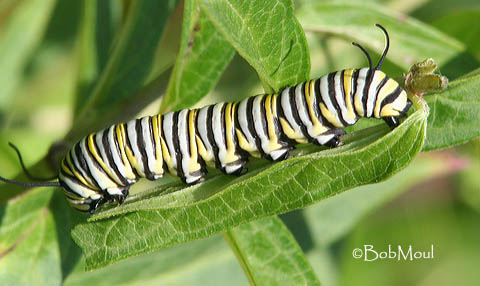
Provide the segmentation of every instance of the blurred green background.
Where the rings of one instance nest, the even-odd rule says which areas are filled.
[[[323,285],[406,285],[478,285],[480,276],[480,140],[476,140],[451,149],[421,154],[411,166],[386,182],[359,188],[339,195],[306,209],[280,216],[294,234]],[[21,150],[28,167],[44,157],[52,143],[62,138],[70,128],[78,85],[79,39],[82,6],[80,1],[27,1],[3,0],[0,4],[0,175],[13,178],[20,170],[15,153],[8,146],[8,142],[14,142]],[[161,281],[167,285],[208,285],[215,284],[244,285],[248,282],[227,244],[218,235],[208,239],[192,242],[169,249],[129,259],[103,269],[84,273],[82,259],[65,281],[65,285],[158,285]],[[439,70],[451,80],[480,66],[480,2],[476,0],[449,1],[445,0],[393,0],[389,1],[374,1],[390,9],[409,15],[435,27],[466,45],[467,53],[449,66]],[[307,33],[312,61],[312,78],[334,70],[365,65],[364,55],[353,51],[349,42],[338,38]],[[240,57],[236,55],[212,93],[197,105],[203,105],[220,100],[234,100],[262,92],[262,87],[253,69]],[[352,250],[371,243],[377,250],[399,245],[425,251],[434,245],[435,258],[430,260],[402,261],[380,260],[369,262],[352,258]],[[105,38],[111,37],[122,18],[122,2],[112,5],[114,9]],[[387,74],[400,75],[405,71],[388,61],[383,69]],[[174,63],[175,53],[165,52],[165,67],[158,67],[161,73]],[[141,114],[155,114],[160,103],[156,99]],[[155,264],[162,260],[172,260],[170,267]],[[136,274],[121,276],[124,269],[134,269]],[[296,8],[316,1],[298,0]],[[180,23],[172,21],[170,29],[178,32]],[[174,250],[181,248],[184,256],[180,259]],[[177,41],[175,33],[171,32],[172,43]]]

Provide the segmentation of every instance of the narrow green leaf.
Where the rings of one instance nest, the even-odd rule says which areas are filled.
[[[414,105],[417,109],[402,125],[390,132],[382,126],[356,133],[346,141],[354,141],[341,147],[292,158],[275,164],[267,164],[262,167],[251,168],[249,173],[239,178],[228,176],[218,176],[204,183],[190,187],[185,187],[180,184],[164,186],[150,192],[144,192],[132,197],[122,206],[104,210],[91,217],[92,223],[81,224],[75,227],[72,233],[74,239],[83,249],[88,269],[97,268],[140,253],[209,236],[235,226],[266,216],[282,213],[307,206],[348,189],[362,185],[382,181],[407,166],[421,149],[425,135],[428,107],[417,100]],[[318,150],[314,145],[301,151],[313,151]]]
[[[181,43],[176,62],[165,96],[161,103],[160,114],[173,109],[180,109],[192,106],[208,93],[218,80],[220,76],[234,55],[234,49],[215,28],[203,12],[200,11],[196,0],[185,1],[183,28]]]
[[[55,0],[36,1],[34,0],[24,0],[19,2],[15,8],[11,13],[0,35],[0,111],[5,110],[14,93],[15,89],[20,82],[22,78],[25,66],[30,56],[41,40],[56,2]]]
[[[236,254],[249,279],[251,285],[321,285],[304,255],[301,249],[290,232],[277,216],[265,218],[227,230],[224,236]]]
[[[314,5],[302,7],[297,14],[300,22],[306,31],[312,31],[340,36],[356,41],[381,53],[384,47],[384,39],[379,29],[375,28],[374,24],[378,23],[384,26],[390,34],[391,44],[388,59],[406,70],[413,64],[426,58],[434,58],[437,63],[443,65],[465,50],[464,46],[456,40],[414,19],[387,9],[379,5],[363,2],[323,1]]]
[[[440,149],[449,147],[466,142],[472,139],[480,136],[480,119],[479,115],[480,105],[480,68],[469,75],[456,80],[450,83],[447,89],[439,93],[425,96],[425,100],[431,108],[431,112],[428,119],[427,137],[423,150],[428,151]]]
[[[176,5],[176,0],[163,1],[147,0],[133,1],[129,7],[127,19],[117,37],[111,55],[101,76],[90,97],[80,108],[71,132],[67,135],[67,139],[74,141],[87,133],[108,125],[102,116],[104,112],[121,104],[127,97],[136,95],[132,92],[143,86],[151,71],[155,56],[156,48],[159,42],[168,18]]]
[[[76,94],[76,100],[73,112],[77,113],[84,103],[92,94],[92,90],[97,82],[107,62],[113,35],[113,30],[111,16],[111,3],[107,1],[101,1],[87,0],[82,2],[83,6],[79,40],[78,43],[78,64]]]
[[[308,46],[302,29],[294,15],[293,0],[244,1],[240,0],[231,0],[227,1],[219,0],[210,1],[200,0],[201,7],[216,27],[243,58],[247,60],[257,72],[265,87],[267,92],[276,91],[283,87],[304,81],[309,78],[310,64],[302,59],[309,58]]]
[[[37,189],[37,190],[24,194],[23,196],[0,207],[0,213],[2,213],[2,223],[0,227],[0,280],[2,285],[60,285],[62,277],[61,272],[59,246],[56,239],[55,223],[52,215],[47,208],[48,204],[54,190]]]

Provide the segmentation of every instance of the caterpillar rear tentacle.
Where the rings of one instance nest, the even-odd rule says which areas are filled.
[[[196,184],[202,180],[207,172],[206,166],[216,167],[226,174],[243,174],[249,156],[262,157],[272,161],[285,160],[296,144],[308,142],[323,146],[336,147],[342,144],[340,136],[345,134],[344,127],[355,124],[360,117],[382,118],[392,127],[396,127],[411,105],[406,93],[397,82],[385,75],[380,69],[388,51],[389,37],[385,29],[377,24],[386,35],[386,47],[378,64],[374,67],[367,51],[360,45],[355,43],[365,54],[369,62],[368,68],[342,70],[286,88],[276,94],[260,95],[247,98],[239,102],[229,103],[223,102],[197,109],[186,109],[134,120],[122,124],[114,125],[102,131],[87,136],[74,145],[62,161],[58,178],[70,204],[78,210],[92,213],[106,202],[115,201],[121,204],[128,195],[129,189],[139,178],[158,179],[167,171],[179,177],[185,184]]]

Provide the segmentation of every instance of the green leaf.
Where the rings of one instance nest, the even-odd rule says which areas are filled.
[[[179,109],[190,107],[197,102],[209,92],[213,87],[234,55],[234,49],[215,28],[203,12],[200,11],[196,0],[185,1],[184,16],[181,43],[176,62],[165,96],[161,103],[160,114],[173,109]]]
[[[228,176],[218,176],[202,184],[186,187],[180,184],[166,185],[150,192],[143,192],[128,199],[123,206],[102,210],[90,218],[95,222],[77,225],[72,232],[73,237],[83,250],[86,260],[87,269],[97,268],[134,255],[196,239],[204,238],[232,227],[270,215],[283,213],[307,206],[348,189],[362,185],[382,181],[407,166],[421,149],[425,134],[428,108],[417,99],[414,104],[417,110],[411,115],[397,128],[389,133],[384,125],[356,133],[347,139],[347,144],[341,147],[296,157],[274,164],[266,164],[262,160],[256,167],[252,166],[249,173],[239,178]],[[301,151],[311,151],[319,150],[314,145]]]
[[[427,138],[423,150],[428,151],[440,149],[449,147],[466,142],[472,139],[480,136],[480,119],[478,115],[480,108],[480,68],[469,75],[465,76],[450,83],[447,89],[439,93],[424,96],[431,109],[428,120]]]
[[[311,31],[339,36],[356,41],[381,53],[384,47],[384,39],[379,29],[374,26],[375,22],[383,25],[389,32],[391,43],[388,59],[407,71],[411,65],[425,58],[434,58],[437,63],[443,65],[466,49],[462,44],[433,28],[407,16],[386,9],[381,6],[371,3],[358,2],[328,1],[309,6],[303,6],[297,13],[300,22],[306,31]]]
[[[65,286],[102,285],[134,285],[138,286],[161,285],[229,285],[236,286],[247,285],[247,280],[231,249],[221,236],[219,235],[206,239],[193,241],[188,243],[142,255],[97,270],[84,272],[84,260],[76,267],[76,271],[69,276],[64,283]]]
[[[236,254],[238,259],[242,265],[251,285],[321,285],[304,255],[301,249],[290,232],[277,216],[265,218],[227,230],[224,236]]]
[[[156,48],[159,42],[168,18],[175,7],[177,0],[162,1],[148,0],[132,1],[128,11],[128,16],[117,37],[111,55],[101,76],[91,95],[88,99],[80,108],[71,132],[67,135],[67,139],[73,141],[96,129],[100,129],[108,124],[102,116],[104,112],[121,104],[127,98],[135,95],[133,92],[143,86],[151,71],[155,56]]]
[[[1,206],[0,211],[2,214],[2,223],[0,227],[0,281],[5,285],[57,285],[61,284],[62,275],[61,274],[59,246],[56,239],[56,231],[55,222],[47,207],[53,192],[52,190],[38,189],[24,195]]]
[[[302,59],[309,58],[308,46],[302,29],[294,15],[293,0],[244,1],[240,0],[231,0],[227,1],[217,0],[212,1],[200,0],[200,6],[218,30],[230,43],[235,49],[257,72],[267,92],[276,91],[283,87],[299,83],[309,78],[310,64]]]
[[[480,39],[478,36],[480,32],[480,22],[471,20],[480,18],[480,8],[472,9],[457,11],[453,11],[435,20],[432,25],[449,35],[461,41],[466,47],[469,52],[480,62]]]
[[[3,111],[7,108],[7,105],[12,98],[17,85],[21,82],[25,66],[30,56],[41,40],[51,14],[55,5],[56,0],[37,1],[33,0],[18,1],[18,4],[11,4],[13,9],[5,25],[2,29],[0,36],[0,110]],[[6,16],[2,12],[2,18]],[[2,19],[2,22],[6,20]]]
[[[418,156],[410,166],[386,181],[376,184],[362,186],[328,199],[324,200],[318,204],[304,210],[304,214],[307,222],[310,227],[312,237],[316,245],[324,247],[335,242],[346,234],[366,215],[370,213],[377,208],[392,200],[405,191],[417,184],[439,175],[448,171],[448,166],[444,160],[433,157],[423,156]]]

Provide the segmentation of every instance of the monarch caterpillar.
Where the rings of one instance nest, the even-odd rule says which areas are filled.
[[[27,186],[62,186],[70,205],[78,210],[92,213],[106,202],[115,201],[121,204],[128,195],[130,186],[142,177],[152,180],[159,179],[167,171],[178,176],[186,185],[200,182],[207,172],[206,165],[213,165],[227,174],[241,174],[250,155],[277,161],[287,158],[295,144],[309,142],[333,148],[341,144],[339,137],[345,133],[343,127],[355,124],[360,117],[382,118],[393,128],[399,124],[399,119],[405,116],[411,104],[404,89],[380,70],[389,48],[389,36],[384,27],[377,25],[385,34],[386,46],[378,63],[374,68],[369,54],[361,45],[354,43],[368,58],[369,68],[347,69],[331,73],[314,80],[307,81],[284,89],[278,93],[253,96],[238,102],[228,103],[223,102],[197,109],[186,109],[129,121],[86,136],[73,146],[62,161],[57,182],[33,183],[23,183],[1,178],[4,182]]]

